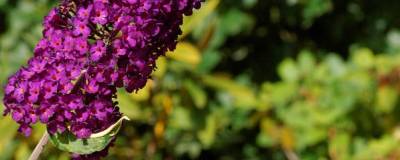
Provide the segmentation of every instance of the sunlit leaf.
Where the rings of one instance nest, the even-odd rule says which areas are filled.
[[[168,66],[167,59],[165,57],[162,57],[158,58],[156,62],[157,66],[157,68],[152,75],[153,75],[158,78],[160,78],[164,76],[168,68]]]
[[[17,133],[18,125],[9,117],[4,117],[0,118],[0,130],[4,131],[2,132],[0,132],[0,152],[5,151],[8,145],[10,145],[10,143],[13,143],[13,138]]]
[[[376,109],[379,113],[391,113],[394,108],[397,102],[398,98],[398,91],[394,88],[387,86],[382,86],[384,87],[380,87],[377,92]]]
[[[217,117],[216,117],[213,115],[209,115],[206,120],[206,124],[204,129],[199,132],[198,131],[198,136],[203,145],[207,148],[214,142],[216,136],[217,126]]]
[[[332,158],[337,159],[342,159],[344,160],[349,159],[349,153],[350,137],[348,134],[344,133],[336,133],[332,135],[334,137],[329,139],[329,152]]]
[[[28,159],[31,153],[31,149],[30,151],[29,146],[27,143],[21,143],[18,148],[16,154],[16,159]]]
[[[299,78],[299,72],[297,67],[294,61],[290,59],[286,59],[279,65],[278,72],[281,78],[285,81],[292,82],[296,82]]]
[[[194,16],[186,17],[184,19],[184,23],[182,27],[183,33],[180,38],[182,38],[189,34],[196,26],[200,23],[204,21],[205,17],[209,16],[216,8],[220,2],[220,0],[209,0],[204,3],[202,7],[199,11],[196,11],[196,14],[192,15]]]
[[[184,130],[187,130],[193,128],[193,124],[191,118],[190,111],[187,109],[183,107],[174,107],[171,117],[169,121],[169,123],[171,126],[172,127]]]
[[[124,92],[118,92],[118,99],[120,110],[123,113],[131,119],[135,119],[134,120],[142,118],[142,116],[146,116],[147,115],[143,115],[142,108],[141,110],[139,105],[134,101],[133,101],[131,97],[128,93]]]
[[[149,80],[146,84],[144,88],[141,89],[137,92],[130,93],[131,98],[135,101],[144,101],[149,99],[151,92],[151,90],[153,86],[153,81],[151,80]]]
[[[196,66],[198,65],[201,59],[200,51],[194,46],[191,44],[186,42],[182,42],[178,44],[176,50],[172,53],[167,53],[167,56],[175,60]]]
[[[248,86],[242,85],[226,77],[219,75],[215,75],[213,76],[203,76],[203,81],[206,85],[217,89],[226,91],[233,96],[235,104],[240,107],[247,107],[251,108],[256,106],[257,104],[257,100],[254,93]]]
[[[352,60],[355,64],[356,65],[362,68],[369,68],[374,65],[374,57],[373,53],[370,49],[366,48],[362,48],[355,51],[352,55]]]

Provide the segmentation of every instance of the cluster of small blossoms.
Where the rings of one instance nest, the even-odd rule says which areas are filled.
[[[180,27],[184,15],[191,15],[193,9],[199,9],[202,0],[63,0],[60,5],[52,10],[45,18],[44,23],[43,37],[34,49],[34,56],[29,61],[26,67],[22,68],[10,77],[5,89],[4,103],[6,107],[4,114],[10,114],[14,120],[20,124],[19,131],[28,136],[31,132],[31,125],[39,121],[46,124],[49,134],[62,133],[69,129],[77,138],[87,138],[92,134],[103,130],[119,119],[121,114],[115,101],[117,88],[124,88],[129,92],[137,91],[145,85],[156,65],[156,59],[176,47],[178,37],[181,33]]]

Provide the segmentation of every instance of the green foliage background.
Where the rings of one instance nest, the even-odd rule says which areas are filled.
[[[144,89],[135,94],[128,94],[124,91],[119,92],[119,99],[121,109],[132,121],[125,123],[107,159],[243,159],[256,160],[260,159],[319,160],[327,159],[340,160],[367,160],[400,159],[400,107],[399,103],[400,87],[400,22],[398,17],[399,1],[335,0],[207,0],[203,7],[192,16],[185,19],[184,34],[180,37],[181,42],[174,53],[159,59],[157,71]],[[43,17],[56,2],[49,0],[0,0],[0,84],[4,85],[8,76],[16,71],[21,65],[25,65],[41,35],[41,22]],[[8,117],[0,117],[0,159],[26,159],[45,130],[44,125],[35,125],[33,136],[26,138],[17,133],[18,126]],[[48,144],[42,156],[52,160],[69,159],[69,154],[62,152]]]

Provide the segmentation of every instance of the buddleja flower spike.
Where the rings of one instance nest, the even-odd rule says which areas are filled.
[[[59,148],[74,153],[73,158],[96,159],[105,155],[109,146],[118,130],[123,117],[119,110],[116,100],[116,88],[124,88],[129,92],[137,91],[145,85],[156,65],[155,60],[167,52],[175,49],[178,37],[182,32],[180,28],[184,15],[191,15],[194,8],[199,9],[202,0],[63,0],[59,6],[51,10],[44,20],[43,38],[39,42],[35,48],[34,55],[29,61],[27,66],[22,68],[9,78],[8,83],[5,87],[4,103],[6,108],[3,114],[10,115],[16,122],[20,124],[19,131],[26,136],[31,135],[31,125],[39,121],[47,125],[47,130],[50,135],[50,140]],[[63,144],[63,140],[69,142]]]

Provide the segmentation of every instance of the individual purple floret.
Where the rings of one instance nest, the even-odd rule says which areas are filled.
[[[88,138],[91,134],[104,130],[120,118],[121,114],[115,101],[117,88],[124,88],[129,92],[136,91],[144,87],[156,65],[156,59],[167,52],[175,49],[178,37],[182,32],[180,28],[184,15],[191,15],[193,9],[199,9],[202,0],[63,0],[60,5],[52,10],[45,18],[43,24],[43,37],[35,47],[34,56],[29,61],[26,67],[22,68],[9,78],[8,83],[5,87],[4,103],[6,108],[4,114],[12,117],[20,126],[19,131],[28,136],[31,132],[31,125],[39,121],[46,124],[50,134],[61,133],[69,130],[78,138]]]

